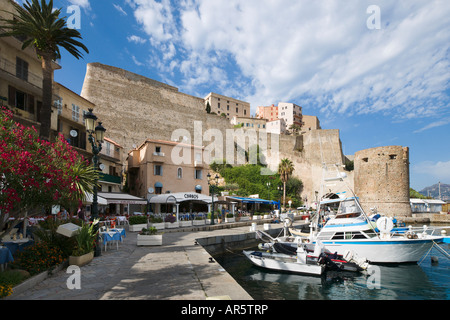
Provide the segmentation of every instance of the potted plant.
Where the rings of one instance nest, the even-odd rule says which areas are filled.
[[[226,220],[226,222],[235,222],[235,219],[232,213],[228,213],[225,218]]]
[[[244,214],[242,215],[240,220],[242,221],[246,221],[250,220],[250,217]]]
[[[259,212],[255,212],[254,211],[252,220],[257,220],[261,219],[261,216]]]
[[[195,217],[195,218],[192,223],[193,223],[194,226],[203,225],[204,225],[206,224],[206,220],[199,216]]]
[[[179,227],[179,223],[180,222],[176,221],[176,217],[172,214],[169,214],[171,215],[166,216],[165,221],[165,228],[175,228]]]
[[[75,236],[76,244],[71,256],[69,256],[69,265],[73,265],[82,266],[87,264],[93,260],[94,254],[94,244],[98,233],[94,231],[94,225],[98,223],[98,220],[96,220],[91,224],[87,224],[83,223],[81,228],[77,231]]]
[[[179,223],[180,227],[189,227],[193,225],[193,224],[192,220],[180,220]]]
[[[165,223],[162,218],[153,216],[150,216],[149,219],[149,226],[152,227],[157,228],[155,229],[161,230],[165,228]]]
[[[140,246],[158,246],[162,245],[162,233],[158,234],[158,230],[154,227],[151,227],[147,228],[143,228],[139,233],[137,236],[137,245]]]
[[[142,228],[146,228],[148,225],[148,220],[147,216],[143,215],[137,215],[135,216],[131,216],[129,219],[129,231],[134,232],[138,232],[142,230]]]

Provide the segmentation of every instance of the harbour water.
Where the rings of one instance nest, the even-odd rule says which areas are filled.
[[[433,247],[420,263],[416,264],[384,265],[375,266],[377,272],[372,275],[350,272],[328,272],[320,277],[276,272],[260,268],[255,266],[243,256],[242,251],[231,251],[215,257],[216,261],[256,300],[376,300],[450,300],[450,260]],[[445,251],[450,252],[450,244],[439,244]],[[432,262],[431,256],[438,259],[437,263]]]

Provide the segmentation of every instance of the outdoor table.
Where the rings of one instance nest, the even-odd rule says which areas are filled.
[[[111,231],[120,233],[123,238],[127,237],[126,236],[126,232],[124,228],[113,228],[109,230]]]
[[[6,247],[0,246],[0,262],[1,270],[3,271],[5,267],[9,262],[13,262],[14,260],[10,250]]]
[[[3,243],[10,251],[13,256],[18,250],[19,252],[21,251],[26,247],[27,247],[31,245],[35,242],[31,240],[24,238],[26,239],[20,239],[16,240],[6,241]]]
[[[116,246],[118,250],[118,242],[121,241],[122,241],[122,234],[123,234],[125,230],[123,229],[113,229],[109,231],[104,231],[100,232],[101,235],[103,240],[103,244],[105,248],[105,252],[106,251],[108,242],[116,241]]]
[[[128,221],[126,216],[117,216],[117,218],[118,224],[122,225],[123,223],[123,225],[128,224]]]

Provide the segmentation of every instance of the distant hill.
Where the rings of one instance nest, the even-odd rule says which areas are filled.
[[[439,199],[439,185],[438,183],[431,186],[424,188],[423,190],[419,191],[419,193],[425,196],[429,196],[435,199]],[[446,184],[442,183],[440,184],[441,196],[442,200],[450,200],[450,184]]]

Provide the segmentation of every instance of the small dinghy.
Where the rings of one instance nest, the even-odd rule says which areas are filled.
[[[299,246],[296,255],[292,255],[280,253],[274,253],[258,251],[243,251],[244,255],[255,265],[264,268],[280,271],[313,275],[320,275],[326,270],[326,259],[319,253],[317,256],[309,255],[303,246]]]
[[[355,254],[349,251],[342,255],[335,253],[331,253],[326,251],[321,252],[322,263],[323,261],[326,265],[327,270],[340,271],[338,270],[345,271],[360,272],[367,269],[369,265],[366,259],[362,258],[363,259],[358,258]],[[285,253],[283,254],[294,256],[296,255],[296,248],[290,244],[280,243],[273,243],[272,252]],[[305,249],[308,254],[313,252],[306,244]]]

